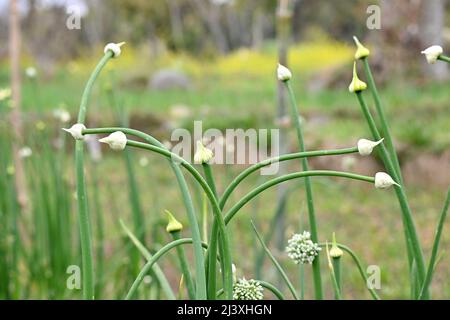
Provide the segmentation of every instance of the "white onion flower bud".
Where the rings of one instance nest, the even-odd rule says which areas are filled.
[[[244,277],[234,284],[233,289],[233,300],[263,300],[264,296],[263,293],[264,289],[258,281],[253,279],[247,280]]]
[[[127,138],[126,135],[122,132],[121,131],[117,131],[112,133],[108,136],[101,139],[99,139],[99,142],[105,143],[109,145],[111,149],[118,151],[124,150],[127,142]]]
[[[310,238],[310,232],[305,231],[301,234],[294,234],[292,238],[288,240],[288,244],[286,248],[286,251],[289,257],[297,264],[312,264],[315,258],[321,250],[320,246],[316,243],[313,242]]]
[[[424,54],[429,64],[434,64],[442,53],[443,53],[443,49],[441,46],[437,45],[433,45],[422,51],[420,52],[423,54]]]
[[[365,156],[370,155],[375,147],[381,143],[385,139],[383,138],[378,141],[373,141],[365,139],[362,139],[358,140],[357,145],[358,151],[360,154],[361,155]]]
[[[283,81],[287,81],[291,79],[292,78],[292,74],[290,70],[286,67],[280,64],[278,64],[277,73],[278,80]]]
[[[197,148],[196,152],[194,156],[194,162],[197,163],[201,164],[206,163],[212,159],[213,157],[213,152],[209,149],[204,146],[200,140],[198,141],[197,142]]]
[[[79,140],[84,140],[84,136],[81,132],[87,128],[84,126],[86,125],[77,123],[78,124],[74,124],[71,128],[67,129],[68,128],[63,128],[63,130],[71,134],[74,139]]]
[[[382,172],[378,172],[375,176],[375,187],[379,189],[386,189],[392,186],[393,185],[397,185],[395,186],[401,187],[398,183],[393,180],[391,176],[386,173]]]
[[[338,259],[343,256],[343,251],[341,250],[337,244],[336,240],[335,233],[333,233],[333,240],[331,248],[329,252],[330,257],[334,259]]]
[[[121,53],[121,46],[125,44],[125,42],[120,42],[122,43],[109,43],[104,47],[104,51],[105,55],[108,51],[111,51],[113,54],[113,56],[111,57],[115,58],[119,57]]]

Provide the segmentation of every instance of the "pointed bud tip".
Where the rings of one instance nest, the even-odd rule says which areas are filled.
[[[197,149],[194,155],[194,162],[196,163],[203,164],[209,162],[213,157],[214,156],[212,150],[211,150],[204,146],[200,139],[197,142]]]
[[[164,210],[165,212],[168,216],[168,223],[166,227],[166,231],[170,233],[175,232],[181,231],[183,229],[183,225],[179,222],[169,210]]]
[[[124,149],[125,149],[128,140],[127,139],[126,135],[121,131],[116,131],[105,137],[98,140],[99,142],[107,144],[111,147],[110,148],[116,151],[120,151]]]
[[[366,139],[362,139],[358,140],[357,145],[358,151],[360,154],[361,155],[366,156],[371,154],[374,148],[380,144],[385,139],[383,138],[377,141],[374,141]]]
[[[357,73],[356,65],[356,61],[355,60],[353,67],[353,77],[348,89],[349,89],[349,92],[354,93],[360,92],[365,90],[367,88],[367,84],[359,79]]]
[[[428,63],[431,64],[437,63],[436,62],[439,57],[439,56],[443,54],[443,49],[441,46],[437,45],[432,45],[434,46],[431,46],[420,52],[422,53],[420,54],[424,54]]]
[[[279,80],[284,82],[289,80],[292,78],[292,74],[290,70],[286,67],[279,63],[278,64],[277,70],[277,74],[278,80]]]
[[[395,181],[393,179],[390,175],[384,172],[377,172],[375,175],[375,187],[379,189],[387,189],[394,185],[400,187],[402,186]]]

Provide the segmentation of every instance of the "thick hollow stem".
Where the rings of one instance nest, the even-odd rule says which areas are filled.
[[[450,201],[450,188],[448,191],[440,217],[437,228],[436,227],[435,238],[433,244],[432,252],[429,263],[424,283],[420,291],[419,299],[424,299],[427,291],[432,279],[434,272],[441,236],[448,210]]]
[[[189,298],[194,300],[195,296],[195,291],[194,286],[189,268],[188,266],[186,254],[184,249],[182,246],[178,246],[176,249],[182,272],[183,275],[185,280]],[[171,235],[174,241],[177,240],[181,239],[181,233],[178,231],[174,232],[171,232]]]
[[[93,257],[92,250],[92,241],[90,221],[88,206],[84,173],[84,142],[77,139],[75,149],[75,156],[77,181],[76,185],[77,191],[77,195],[79,228],[81,245],[82,261],[83,295],[84,299],[94,299],[95,290],[94,277]],[[84,123],[86,116],[88,102],[92,89],[94,83],[100,72],[112,56],[112,52],[108,51],[100,61],[94,70],[86,84],[82,97],[78,117],[78,123]]]
[[[395,188],[396,193],[399,203],[401,209],[407,248],[411,248],[411,254],[416,262],[419,279],[419,283],[423,284],[425,273],[425,267],[423,255],[416,229],[412,216],[404,189],[404,186]],[[377,128],[374,120],[365,102],[361,92],[357,92],[356,94],[364,115],[368,123],[370,129],[375,140],[380,140],[381,136]],[[400,182],[397,175],[395,168],[391,160],[388,152],[384,144],[381,144],[379,150],[380,150],[380,154],[388,172],[396,181]]]
[[[370,91],[371,91],[377,112],[380,120],[381,126],[381,130],[390,156],[396,171],[399,183],[403,184],[403,181],[400,167],[399,162],[391,134],[390,130],[384,110],[382,106],[380,96],[377,89],[367,58],[364,58],[363,61],[365,71]]]
[[[305,187],[308,211],[309,224],[311,235],[311,240],[318,243],[318,233],[315,212],[312,187],[309,177],[305,177]],[[291,118],[295,126],[299,145],[301,153],[305,151],[305,147],[301,125],[295,97],[289,80],[284,82],[288,90],[291,102]],[[323,298],[320,268],[320,259],[315,259],[313,263],[313,274],[315,291],[315,295],[318,300]],[[303,171],[308,171],[309,169],[307,158],[302,158],[301,161]]]
[[[219,249],[223,252],[223,246],[220,241],[218,243],[219,236],[217,227],[213,227],[213,231],[211,234],[211,240],[208,258],[208,298],[215,300],[216,288],[216,270],[217,248],[217,244],[219,245]],[[218,202],[218,196],[215,182],[210,165],[205,162],[202,166],[205,174],[205,178],[215,197]],[[222,269],[226,267],[221,262],[221,264]]]

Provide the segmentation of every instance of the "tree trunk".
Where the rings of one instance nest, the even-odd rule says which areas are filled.
[[[20,67],[20,43],[21,39],[20,26],[20,19],[17,6],[17,0],[10,0],[9,38],[10,68],[11,78],[11,83],[12,97],[11,104],[10,121],[13,131],[13,139],[12,143],[13,147],[13,156],[15,168],[15,181],[18,203],[25,211],[27,208],[28,201],[26,189],[26,183],[22,158],[20,157],[19,152],[20,147],[23,143],[22,121],[20,109],[21,101],[21,90]]]
[[[260,49],[262,45],[264,38],[264,15],[262,10],[256,8],[256,12],[253,16],[252,31],[252,48],[256,50]]]
[[[183,28],[182,17],[179,2],[178,0],[168,0],[167,2],[169,9],[170,17],[171,31],[175,46],[178,50],[182,46],[184,41],[183,34]]]
[[[420,18],[419,22],[420,42],[423,48],[426,48],[432,45],[439,45],[443,46],[443,33],[445,25],[445,0],[422,0],[420,6]],[[429,65],[423,58],[423,71],[435,80],[441,80],[447,77],[448,69],[446,63],[437,63],[433,65]]]
[[[217,9],[216,5],[207,5],[205,0],[192,0],[209,29],[219,51],[224,54],[228,52],[229,48],[226,36],[221,26],[220,21],[220,15]]]

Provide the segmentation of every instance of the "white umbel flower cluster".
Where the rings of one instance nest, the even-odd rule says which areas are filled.
[[[313,242],[310,238],[310,232],[305,231],[301,234],[294,234],[292,238],[288,240],[288,244],[286,248],[286,251],[289,257],[297,264],[301,263],[304,264],[312,264],[315,258],[319,253],[321,249],[318,244]]]
[[[236,282],[233,287],[233,300],[263,300],[264,296],[263,293],[264,289],[258,281],[253,279],[247,280],[244,278]]]

